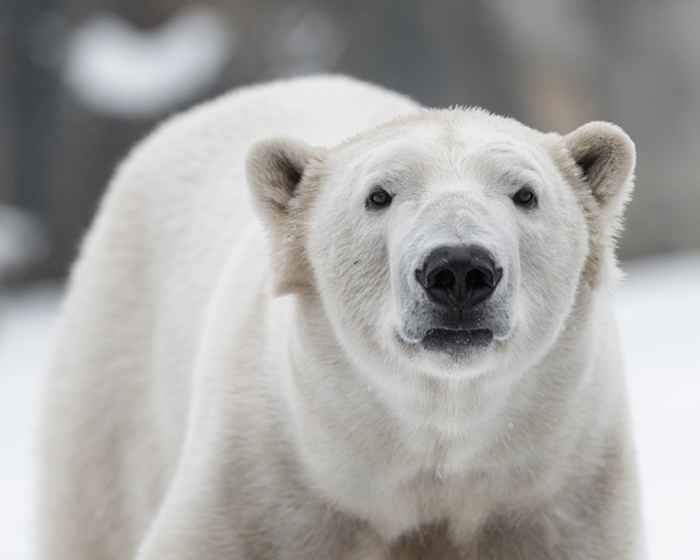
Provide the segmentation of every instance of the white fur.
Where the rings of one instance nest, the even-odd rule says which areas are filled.
[[[457,558],[632,559],[641,544],[635,468],[615,325],[608,300],[615,274],[613,236],[631,185],[635,149],[621,130],[598,122],[564,137],[539,133],[514,121],[472,110],[424,111],[405,97],[343,77],[317,77],[265,85],[232,93],[171,120],[137,148],[118,171],[74,269],[44,409],[40,514],[42,560],[185,560]],[[456,233],[490,246],[506,268],[497,314],[508,328],[493,347],[463,364],[397,342],[413,311],[398,296],[405,275],[399,262],[416,262],[428,241]],[[396,199],[384,214],[368,214],[364,205],[368,187],[392,183]],[[524,214],[510,202],[511,191],[525,182],[535,185],[541,202],[537,213]]]

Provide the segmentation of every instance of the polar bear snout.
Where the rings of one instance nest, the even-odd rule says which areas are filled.
[[[468,310],[487,300],[493,294],[503,275],[503,268],[497,265],[493,256],[488,250],[479,245],[443,245],[431,250],[415,273],[416,279],[431,301],[437,305],[459,310]]]
[[[502,256],[503,250],[493,250],[500,245],[492,239],[488,245],[473,238],[484,236],[475,230],[468,242],[463,242],[457,235],[446,233],[443,229],[445,220],[441,220],[441,229],[423,228],[409,236],[401,256],[397,284],[401,311],[397,333],[401,347],[436,357],[436,353],[449,355],[450,363],[476,362],[479,354],[493,350],[494,343],[506,341],[512,328],[512,313],[514,294],[513,264]],[[440,368],[449,365],[440,360]],[[437,237],[443,240],[436,244],[433,240]],[[417,245],[423,249],[415,250]]]

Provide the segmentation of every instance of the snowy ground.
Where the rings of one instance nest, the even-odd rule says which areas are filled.
[[[700,255],[659,259],[634,263],[627,267],[628,277],[618,297],[618,309],[627,359],[628,381],[636,427],[644,489],[650,558],[697,558],[697,532],[700,498],[700,331]],[[47,286],[18,294],[0,294],[0,527],[0,559],[25,560],[31,558],[32,527],[31,516],[33,463],[32,458],[32,432],[35,425],[36,392],[49,352],[60,292],[58,288]]]

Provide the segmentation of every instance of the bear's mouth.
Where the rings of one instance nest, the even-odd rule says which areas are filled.
[[[492,330],[483,328],[467,330],[458,329],[434,328],[430,328],[426,333],[421,342],[424,348],[431,351],[447,351],[451,352],[473,348],[482,348],[488,346],[493,341],[494,335]]]

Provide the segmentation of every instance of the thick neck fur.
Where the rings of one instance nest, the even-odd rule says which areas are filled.
[[[506,372],[473,380],[440,380],[405,372],[364,372],[354,365],[335,338],[317,296],[297,295],[289,352],[291,357],[289,403],[295,423],[296,453],[316,490],[341,510],[368,522],[389,542],[422,526],[447,521],[455,538],[472,533],[488,517],[502,510],[534,510],[562,487],[576,471],[576,455],[601,421],[599,384],[605,382],[596,375],[596,342],[590,319],[598,296],[583,281],[573,310],[554,345],[536,366],[515,376]]]

